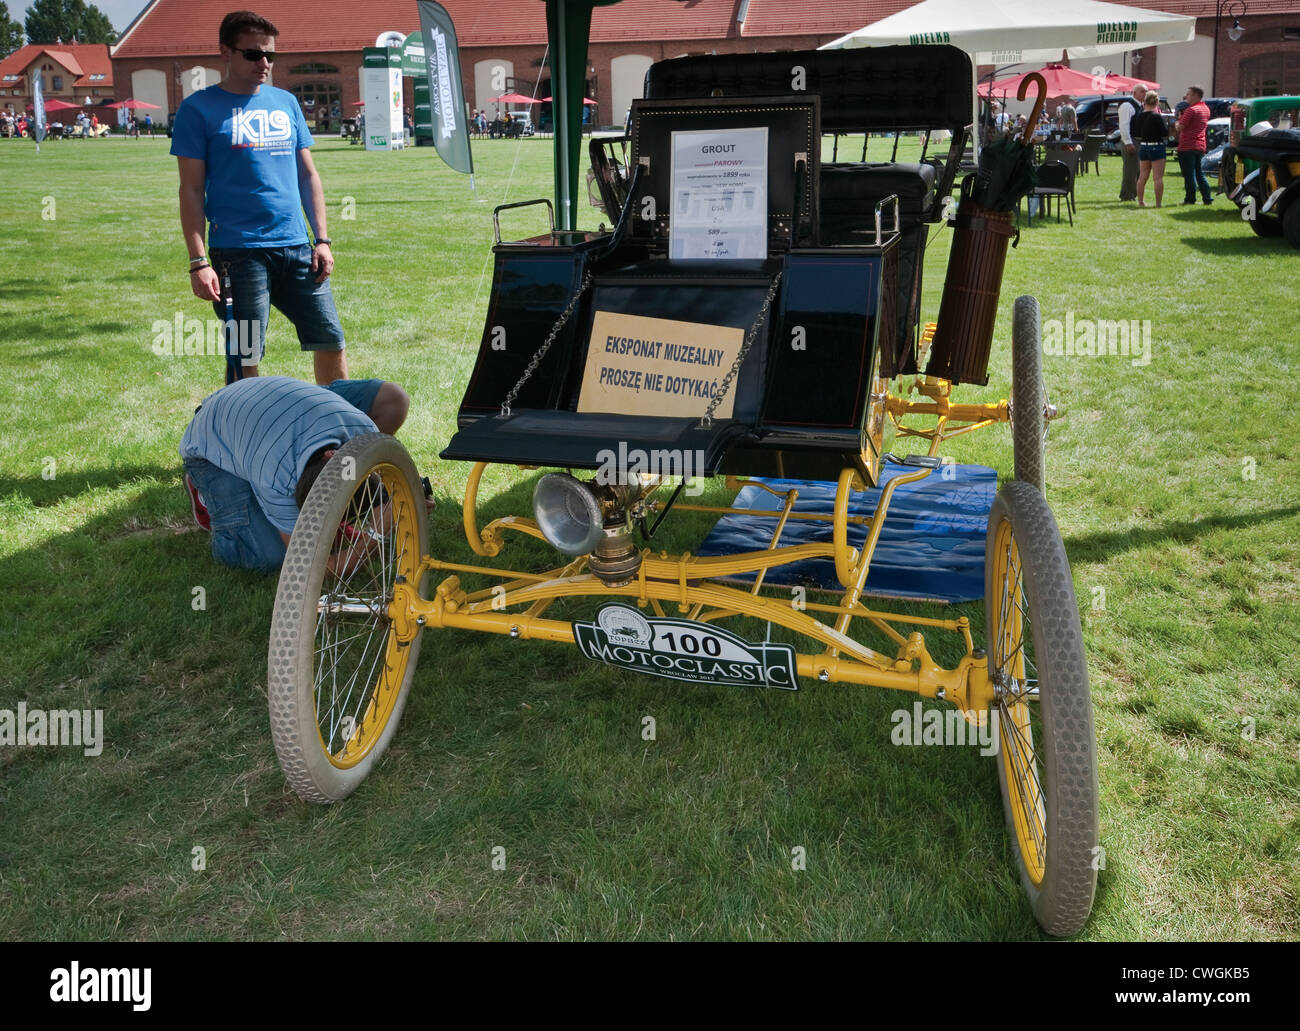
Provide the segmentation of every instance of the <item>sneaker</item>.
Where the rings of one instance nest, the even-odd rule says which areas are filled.
[[[193,514],[196,521],[201,528],[207,531],[211,531],[211,522],[208,510],[202,498],[188,473],[184,477],[184,483],[191,500]]]
[[[1202,200],[1205,205],[1210,205],[1213,203],[1212,198],[1207,197]]]

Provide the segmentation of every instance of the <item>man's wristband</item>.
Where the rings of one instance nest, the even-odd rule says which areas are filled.
[[[198,271],[213,267],[206,260],[201,264],[191,264],[189,271],[192,274]]]
[[[189,263],[192,266],[207,262],[207,258],[206,255],[200,255],[190,259]]]
[[[313,247],[321,245],[332,245],[332,240],[327,237],[321,237],[317,238]]]

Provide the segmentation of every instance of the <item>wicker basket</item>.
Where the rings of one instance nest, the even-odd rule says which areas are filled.
[[[939,315],[926,374],[945,378],[955,383],[988,383],[987,370],[1008,243],[1019,234],[1012,224],[1012,213],[987,209],[971,200],[969,194],[972,176],[963,183],[963,196],[956,220]]]

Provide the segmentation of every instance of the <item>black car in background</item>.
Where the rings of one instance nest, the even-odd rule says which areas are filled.
[[[1076,99],[1075,106],[1079,131],[1084,134],[1101,132],[1108,135],[1118,128],[1119,122],[1118,112],[1121,105],[1131,106],[1136,114],[1141,106],[1130,96],[1090,96]]]
[[[1231,113],[1231,106],[1241,98],[1232,97],[1230,98],[1205,98],[1204,102],[1209,107],[1211,119],[1226,118],[1230,117]]]

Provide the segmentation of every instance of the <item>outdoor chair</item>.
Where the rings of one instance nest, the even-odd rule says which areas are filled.
[[[1042,214],[1047,214],[1052,198],[1056,199],[1056,218],[1060,222],[1060,204],[1064,198],[1071,227],[1073,223],[1073,184],[1074,176],[1069,166],[1059,161],[1046,162],[1038,168],[1038,185],[1029,196],[1040,200]]]
[[[1080,159],[1080,167],[1085,173],[1091,164],[1096,174],[1100,175],[1100,154],[1105,135],[1092,133],[1086,136],[1083,141],[1083,149]]]
[[[1073,209],[1075,205],[1075,196],[1074,187],[1082,162],[1082,155],[1076,144],[1064,143],[1062,144],[1048,144],[1045,149],[1044,163],[1057,162],[1064,164],[1069,168],[1071,176],[1070,185],[1070,204]]]

